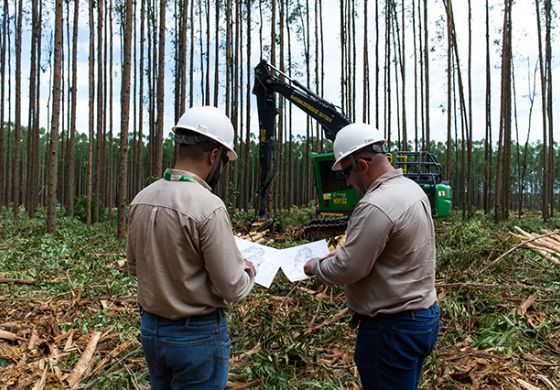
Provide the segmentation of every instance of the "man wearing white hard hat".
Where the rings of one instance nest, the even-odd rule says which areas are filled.
[[[347,304],[354,314],[351,324],[358,329],[355,354],[355,360],[364,389],[418,389],[424,359],[433,351],[439,328],[439,311],[435,287],[435,236],[429,200],[423,190],[413,181],[403,176],[402,170],[393,168],[384,150],[384,140],[380,131],[368,124],[354,123],[345,127],[337,134],[334,144],[335,163],[331,169],[343,172],[347,182],[362,196],[349,221],[345,245],[325,258],[314,258],[307,261],[304,268],[305,272],[328,284],[344,285]]]
[[[173,130],[178,149],[175,167],[164,172],[163,177],[138,193],[130,205],[127,253],[129,272],[138,277],[138,301],[141,308],[141,341],[149,371],[152,389],[193,389],[226,388],[230,353],[230,342],[224,310],[230,303],[244,298],[254,286],[255,269],[251,262],[244,260],[235,243],[230,220],[224,202],[210,191],[218,180],[228,161],[238,159],[233,147],[234,130],[230,119],[216,107],[203,106],[189,108],[181,117]]]

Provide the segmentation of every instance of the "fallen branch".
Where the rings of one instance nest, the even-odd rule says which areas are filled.
[[[0,283],[4,283],[23,284],[30,285],[35,283],[34,280],[30,279],[26,279],[6,278],[0,278]]]
[[[436,283],[436,287],[439,288],[469,288],[474,289],[489,290],[493,290],[497,288],[498,286],[497,284],[493,284],[473,283],[462,283],[456,282],[458,283]]]
[[[509,250],[505,252],[496,259],[491,262],[481,269],[478,273],[478,275],[482,274],[483,272],[497,264],[497,263],[509,254],[521,247],[540,238],[548,236],[555,234],[557,234],[557,231],[549,233],[546,233],[542,235],[533,237],[522,242],[509,249]]]
[[[18,340],[22,341],[26,340],[26,339],[16,335],[14,333],[2,330],[0,330],[0,339],[6,339],[4,340],[14,341]]]
[[[312,327],[307,329],[304,331],[304,335],[308,335],[316,330],[325,326],[328,326],[338,321],[349,313],[349,308],[344,308],[339,312],[335,315],[329,319],[321,323],[316,324]]]
[[[81,381],[84,375],[92,364],[92,360],[98,343],[102,335],[102,333],[98,331],[93,333],[87,346],[84,352],[74,367],[74,368],[66,380],[71,388],[75,388]]]

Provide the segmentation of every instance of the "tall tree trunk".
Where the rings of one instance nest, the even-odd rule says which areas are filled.
[[[468,0],[468,75],[468,92],[469,96],[468,101],[468,125],[466,126],[467,132],[467,214],[469,218],[473,215],[473,190],[472,185],[473,181],[472,174],[472,169],[473,161],[472,163],[473,153],[472,146],[473,142],[472,135],[472,91],[473,93],[472,84],[472,13],[471,0]]]
[[[19,218],[20,194],[20,152],[21,130],[21,51],[22,29],[23,7],[23,0],[19,0],[18,3],[16,35],[15,58],[15,115],[14,138],[14,146],[12,174],[12,178],[11,182],[12,188],[12,204],[14,217],[17,221]]]
[[[61,98],[61,66],[63,23],[63,5],[62,0],[56,0],[55,19],[55,38],[53,80],[53,104],[51,122],[51,130],[49,160],[49,177],[47,190],[47,231],[52,234],[54,233],[56,220],[57,182],[57,148]]]
[[[251,0],[246,0],[245,4],[247,12],[247,36],[246,71],[247,76],[246,99],[246,104],[245,143],[243,163],[245,173],[242,177],[242,187],[244,196],[241,196],[243,210],[248,211],[249,205],[249,197],[252,195],[250,191],[249,182],[250,177],[248,168],[249,166],[249,155],[251,140],[250,141],[251,129],[251,123],[250,119],[251,111],[251,82],[252,78],[251,65],[251,46],[252,42],[251,37],[252,28],[251,21]],[[216,37],[218,37],[218,30],[216,30]],[[218,21],[218,13],[216,19]],[[215,92],[215,99],[217,95]]]
[[[4,10],[2,20],[2,29],[0,53],[0,113],[0,208],[6,206],[6,183],[5,174],[7,170],[4,151],[5,145],[4,127],[5,119],[4,117],[5,113],[5,95],[6,55],[7,39],[8,21],[9,7],[8,0],[4,0]]]
[[[141,17],[140,38],[140,58],[139,71],[140,69],[139,91],[140,101],[139,99],[138,122],[138,140],[136,154],[137,171],[137,176],[135,179],[136,186],[135,187],[135,193],[139,192],[143,186],[144,171],[143,156],[143,129],[144,119],[143,112],[144,104],[143,100],[144,96],[144,50],[145,28],[145,4],[146,0],[141,0],[141,12],[140,19]],[[184,93],[184,89],[182,87],[181,102],[182,113],[184,110],[184,102],[185,98]],[[183,67],[182,77],[184,81],[185,76]]]
[[[103,157],[104,142],[103,137],[104,119],[103,114],[104,86],[106,81],[103,76],[103,29],[104,17],[103,10],[104,2],[97,4],[97,52],[97,100],[97,132],[96,145],[95,172],[96,176],[94,182],[94,189],[93,222],[99,222],[101,188],[102,174],[104,162]]]
[[[94,0],[89,0],[89,125],[88,123],[89,131],[88,158],[87,171],[87,186],[86,195],[87,199],[86,208],[86,224],[90,225],[92,221],[92,206],[93,184],[93,156],[94,134],[94,108],[95,88],[94,69],[95,61],[94,40],[95,36],[94,19]]]
[[[509,189],[510,183],[509,170],[511,139],[511,38],[511,12],[512,0],[504,0],[504,7],[503,35],[502,66],[502,73],[500,123],[500,134],[498,146],[498,159],[497,164],[496,187],[495,221],[507,219],[509,214]]]
[[[490,211],[491,199],[491,183],[492,161],[492,133],[491,110],[491,75],[490,52],[489,26],[490,22],[489,13],[489,7],[488,0],[486,0],[486,82],[485,116],[485,128],[484,151],[485,171],[484,169],[483,204],[484,212],[486,215]]]
[[[546,35],[546,49],[545,47],[546,65],[547,93],[547,106],[546,106],[548,125],[548,144],[550,145],[548,162],[549,162],[548,186],[549,192],[548,198],[550,202],[550,217],[553,217],[554,213],[554,206],[553,202],[554,198],[554,146],[553,117],[552,70],[552,57],[551,48],[552,42],[551,29],[552,21],[551,0],[545,0]]]
[[[163,154],[164,114],[164,103],[165,87],[164,83],[165,65],[165,42],[166,12],[166,0],[160,0],[159,43],[158,66],[157,89],[157,116],[155,158],[155,176],[159,177],[163,174],[162,163]]]
[[[75,173],[74,168],[74,152],[76,128],[76,116],[77,94],[77,53],[78,33],[79,11],[79,0],[74,0],[74,13],[73,26],[72,49],[72,56],[71,60],[72,64],[71,99],[71,110],[69,136],[69,140],[66,151],[66,170],[68,178],[66,184],[66,196],[67,200],[66,207],[66,212],[71,218],[74,214],[74,200],[75,186],[74,177]]]
[[[214,81],[214,99],[213,101],[216,108],[218,106],[219,96],[219,61],[220,35],[220,20],[221,22],[220,13],[220,0],[216,0],[215,9],[215,45],[214,50],[215,54]],[[247,14],[250,14],[250,9],[249,9]],[[250,29],[248,32],[250,38]],[[250,8],[250,4],[247,6]],[[250,21],[247,22],[250,23]],[[250,66],[247,67],[250,68]]]
[[[425,105],[424,103],[425,111],[425,139],[426,151],[430,151],[430,143],[431,139],[430,128],[430,100],[429,61],[429,43],[428,38],[429,34],[428,23],[428,9],[427,0],[423,0],[424,10],[424,46],[425,44],[424,53],[424,74],[425,72],[424,80],[425,92],[424,97]]]
[[[131,42],[132,30],[133,0],[125,0],[124,7],[124,41],[123,52],[122,75],[121,100],[121,124],[120,145],[118,195],[118,228],[117,235],[119,239],[124,239],[126,235],[126,209],[128,152],[128,132],[129,120],[130,98],[131,58]]]
[[[206,63],[205,98],[205,104],[210,106],[210,1],[206,0]],[[215,60],[218,61],[218,57],[216,57]],[[239,0],[237,4],[239,7]]]
[[[39,133],[39,90],[40,68],[41,26],[39,4],[38,0],[32,0],[32,25],[33,27],[31,51],[31,65],[29,81],[29,100],[28,153],[26,185],[27,201],[27,209],[29,218],[32,218],[37,204],[38,192],[38,182],[36,179],[39,174],[39,157],[38,153]]]

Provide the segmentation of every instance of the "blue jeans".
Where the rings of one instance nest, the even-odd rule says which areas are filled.
[[[425,359],[432,351],[436,343],[439,326],[439,308],[436,302],[431,308],[388,315],[381,314],[374,317],[367,317],[358,315],[359,324],[355,354],[355,360],[360,376],[364,390],[377,389],[405,390],[418,388],[423,364]]]
[[[141,320],[141,341],[151,380],[151,386],[152,390],[169,389],[224,389],[227,382],[230,352],[231,345],[227,327],[227,322],[222,309],[218,309],[214,315],[199,317],[192,317],[180,320],[170,320],[142,311]]]

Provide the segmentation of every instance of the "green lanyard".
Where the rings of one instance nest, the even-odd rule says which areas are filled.
[[[172,173],[168,171],[165,171],[163,176],[163,180],[164,179],[168,181],[180,181],[184,182],[197,183],[197,181],[191,176],[176,174]]]

